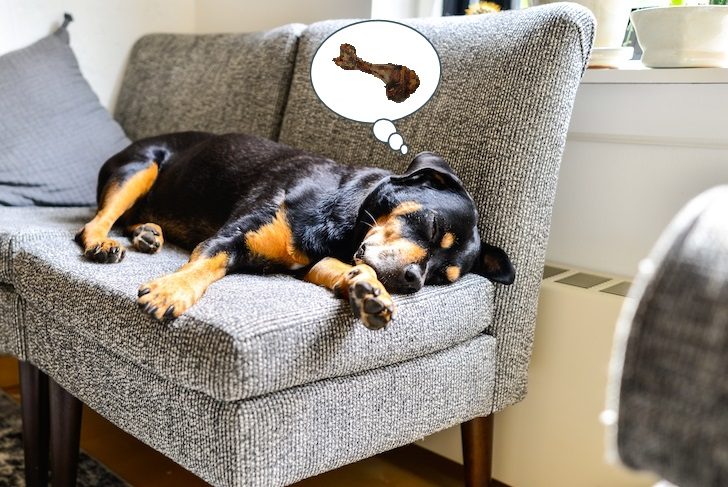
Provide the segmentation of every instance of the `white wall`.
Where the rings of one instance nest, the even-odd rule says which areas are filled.
[[[676,213],[688,200],[712,186],[728,183],[728,141],[725,136],[728,125],[728,70],[709,71],[701,75],[699,71],[692,71],[693,82],[671,83],[675,76],[691,76],[690,70],[661,70],[657,72],[633,73],[634,81],[627,83],[590,82],[594,74],[589,72],[578,93],[561,170],[547,257],[552,261],[599,271],[630,276],[635,274],[639,261],[646,256],[662,230]],[[609,75],[616,80],[631,73],[615,73]]]
[[[72,47],[78,59],[81,70],[104,105],[111,109],[118,93],[122,75],[131,46],[142,35],[152,32],[192,32],[195,27],[195,0],[0,0],[0,54],[23,47],[45,36],[59,26],[65,12],[70,12],[76,20],[69,27]]]
[[[332,18],[370,18],[371,0],[318,0],[314,2],[283,0],[273,3],[248,0],[6,0],[0,0],[0,54],[23,47],[43,37],[59,26],[65,12],[69,12],[76,18],[69,28],[72,47],[79,61],[80,68],[105,107],[113,109],[130,49],[135,41],[144,34],[156,32],[237,32],[258,31],[293,22],[309,23]]]
[[[280,0],[273,2],[268,2],[236,0],[198,0],[196,10],[196,30],[201,33],[214,32],[237,32],[256,31],[268,29],[288,23],[300,23],[309,24],[320,20],[344,18],[348,19],[369,18],[371,13],[371,0],[321,0],[311,1],[289,0]]]

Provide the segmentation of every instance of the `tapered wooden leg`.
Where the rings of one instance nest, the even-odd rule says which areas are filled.
[[[53,380],[49,379],[51,424],[51,473],[52,487],[74,487],[76,483],[78,465],[80,434],[82,410],[82,403]]]
[[[25,479],[27,487],[47,487],[48,483],[49,420],[49,396],[48,376],[30,363],[25,361],[19,361],[19,371],[21,394],[21,407],[25,470]]]
[[[493,418],[492,414],[486,417],[478,417],[462,424],[461,429],[466,487],[492,487],[492,470]]]

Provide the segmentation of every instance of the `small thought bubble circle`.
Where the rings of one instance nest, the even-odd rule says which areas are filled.
[[[311,82],[317,97],[332,111],[343,117],[354,121],[372,124],[375,137],[383,143],[388,143],[391,136],[397,132],[393,122],[414,113],[429,101],[439,85],[441,74],[441,66],[438,54],[428,39],[411,27],[397,22],[381,20],[371,20],[351,24],[331,34],[319,47],[313,57],[311,65]],[[406,98],[391,96],[387,83],[405,78],[404,68],[410,71],[407,76],[411,79],[416,77],[419,83],[412,92],[413,84],[409,85]],[[408,150],[403,137],[399,135],[397,148],[391,147],[404,153]]]
[[[404,142],[402,136],[399,134],[395,133],[390,136],[388,140],[388,143],[391,149],[396,150],[400,150]]]
[[[391,135],[397,132],[395,125],[390,120],[384,119],[380,119],[375,122],[373,126],[373,132],[376,138],[380,141],[386,143]]]

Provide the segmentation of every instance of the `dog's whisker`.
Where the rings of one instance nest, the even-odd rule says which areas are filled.
[[[364,212],[371,218],[372,222],[376,225],[376,220],[373,216],[369,211],[365,209]]]

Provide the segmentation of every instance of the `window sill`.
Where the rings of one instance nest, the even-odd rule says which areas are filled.
[[[639,61],[628,61],[617,69],[587,69],[582,79],[582,84],[728,84],[728,68],[670,68],[652,69],[644,67]]]

